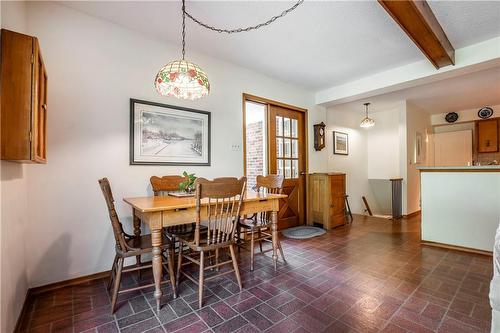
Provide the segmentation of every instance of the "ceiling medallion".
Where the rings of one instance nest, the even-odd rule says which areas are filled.
[[[371,104],[369,103],[364,103],[365,107],[365,117],[360,124],[360,127],[365,128],[373,127],[375,125],[375,121],[371,118],[369,118],[368,113],[368,106]]]
[[[172,61],[160,69],[155,79],[155,87],[158,93],[164,96],[172,96],[181,99],[195,100],[203,97],[209,94],[210,90],[210,84],[207,74],[197,65],[189,61],[185,60],[185,41],[186,33],[185,18],[186,16],[204,28],[221,33],[237,33],[255,30],[268,25],[292,11],[305,1],[300,0],[291,7],[285,10],[280,14],[271,18],[265,22],[256,25],[243,28],[231,29],[226,29],[214,27],[200,21],[187,12],[185,8],[185,0],[182,0],[182,59]]]

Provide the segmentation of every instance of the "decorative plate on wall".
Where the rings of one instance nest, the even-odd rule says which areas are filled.
[[[486,119],[492,116],[493,114],[493,109],[490,107],[482,107],[478,112],[478,117],[483,118],[481,119]]]
[[[453,122],[457,121],[458,117],[459,117],[457,113],[455,112],[451,112],[447,114],[446,113],[445,120],[449,123],[455,123]]]

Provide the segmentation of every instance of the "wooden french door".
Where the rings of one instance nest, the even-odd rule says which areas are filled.
[[[283,192],[288,195],[288,198],[283,200],[280,205],[280,209],[278,213],[278,228],[283,229],[304,224],[306,216],[306,186],[305,182],[306,174],[306,135],[305,112],[303,112],[280,106],[268,104],[268,130],[269,174],[280,174],[284,176]]]

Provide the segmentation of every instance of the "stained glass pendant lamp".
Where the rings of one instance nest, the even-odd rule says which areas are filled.
[[[210,90],[210,84],[207,76],[203,70],[197,65],[189,61],[185,60],[185,17],[186,13],[185,8],[185,0],[182,0],[182,60],[175,60],[170,62],[159,70],[155,80],[155,87],[159,94],[166,96],[172,96],[181,99],[195,100],[203,97],[209,94]]]
[[[360,124],[360,127],[365,128],[373,127],[375,125],[375,121],[372,119],[368,117],[368,105],[369,107],[370,103],[364,103],[365,107],[365,111],[366,113],[365,117]]]

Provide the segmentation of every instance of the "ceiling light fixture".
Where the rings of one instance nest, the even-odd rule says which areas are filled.
[[[189,61],[185,60],[185,18],[186,14],[185,7],[185,0],[182,0],[182,60],[175,60],[162,67],[156,76],[155,83],[155,87],[159,94],[166,96],[172,96],[181,99],[186,99],[193,100],[201,98],[209,94],[210,90],[210,85],[208,77],[202,69],[197,65]]]
[[[365,128],[369,128],[374,126],[375,125],[375,121],[372,119],[368,117],[368,106],[371,104],[369,103],[364,103],[365,107],[365,111],[366,113],[365,117],[360,124],[360,127]]]
[[[208,77],[202,69],[197,65],[189,61],[185,60],[185,39],[186,35],[185,18],[187,16],[196,23],[205,28],[216,32],[229,34],[252,31],[268,25],[292,11],[305,1],[300,0],[291,7],[285,10],[280,14],[271,18],[265,22],[256,25],[243,28],[230,29],[226,29],[214,27],[200,21],[187,12],[185,8],[185,0],[182,0],[182,60],[177,60],[170,62],[161,69],[156,76],[155,81],[155,87],[159,94],[166,96],[172,96],[181,99],[186,99],[193,100],[201,98],[209,94],[210,90],[210,85]]]

